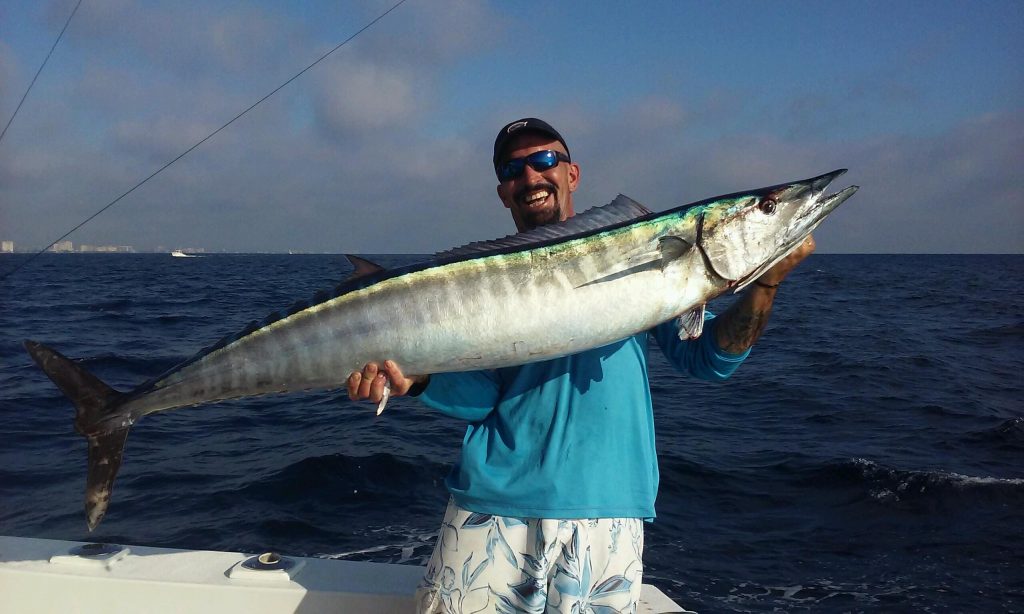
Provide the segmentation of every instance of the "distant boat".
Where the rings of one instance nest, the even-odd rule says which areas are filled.
[[[173,257],[186,258],[196,257],[194,255],[188,254],[185,253],[180,250],[173,250],[170,255]]]

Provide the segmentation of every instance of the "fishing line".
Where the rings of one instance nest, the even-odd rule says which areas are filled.
[[[51,56],[61,39],[82,2],[82,0],[78,1],[59,34],[36,73],[3,130],[0,134],[0,141],[2,141],[4,136],[27,97],[32,88]]]
[[[324,54],[300,71],[202,139],[171,160],[74,227],[34,254],[17,266],[0,275],[0,282],[25,266],[47,250],[98,216],[156,176],[236,121],[341,48],[406,2],[406,0],[399,1],[346,39]]]

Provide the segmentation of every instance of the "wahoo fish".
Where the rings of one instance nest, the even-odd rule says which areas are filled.
[[[154,412],[255,395],[342,387],[347,376],[372,361],[393,360],[409,375],[498,368],[559,357],[611,343],[678,317],[681,338],[700,335],[705,302],[730,290],[739,291],[796,248],[835,208],[857,191],[856,185],[826,196],[827,186],[846,170],[838,170],[814,178],[712,198],[655,214],[625,196],[561,222],[492,241],[479,242],[442,252],[421,263],[390,270],[350,255],[355,273],[337,287],[252,324],[129,392],[116,391],[68,358],[36,341],[25,341],[27,352],[76,407],[75,429],[89,440],[85,509],[90,532],[98,525],[107,510],[129,430],[141,417]]]

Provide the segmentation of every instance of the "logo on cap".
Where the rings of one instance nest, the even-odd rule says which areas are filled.
[[[526,126],[528,122],[524,120],[524,121],[515,122],[509,125],[507,129],[506,128],[506,133],[511,133],[516,130],[520,129]]]

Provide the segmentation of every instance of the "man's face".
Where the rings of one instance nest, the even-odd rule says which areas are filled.
[[[577,189],[580,173],[578,165],[561,161],[557,166],[542,172],[536,171],[527,163],[523,174],[511,180],[499,183],[497,193],[506,208],[510,209],[517,228],[520,232],[547,224],[565,220],[574,215],[572,193]],[[567,153],[561,143],[542,133],[527,132],[517,136],[507,145],[500,161],[523,157],[537,151],[552,150]]]

